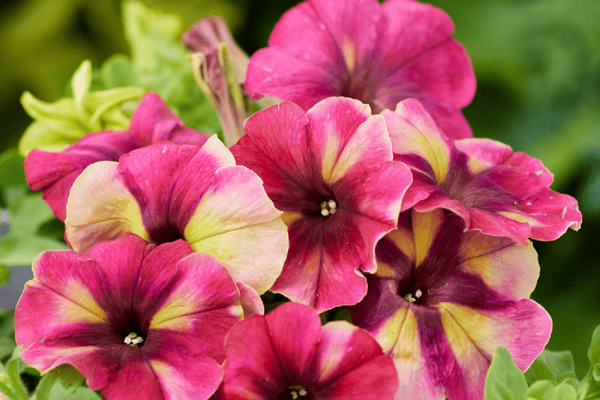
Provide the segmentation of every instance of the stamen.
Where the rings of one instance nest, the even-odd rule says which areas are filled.
[[[326,201],[321,202],[320,207],[321,205],[321,215],[325,217],[327,217],[334,214],[337,210],[337,204],[335,200],[331,199]]]
[[[136,347],[144,341],[142,337],[137,335],[137,333],[133,332],[129,333],[124,339],[124,343],[132,347]]]
[[[308,392],[303,386],[299,385],[294,385],[296,386],[291,386],[289,387],[290,391],[290,395],[293,400],[299,399],[300,397],[304,397],[308,395]]]
[[[423,292],[419,289],[417,289],[414,295],[410,293],[406,294],[404,297],[404,299],[408,300],[410,303],[414,303],[421,299]]]

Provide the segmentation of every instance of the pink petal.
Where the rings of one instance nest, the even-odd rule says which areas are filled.
[[[145,147],[159,140],[171,140],[174,133],[183,127],[181,120],[175,115],[158,94],[150,92],[143,96],[131,119],[129,132],[135,148]],[[187,127],[187,132],[185,144],[194,144],[201,145],[208,139],[209,135],[198,132],[194,135],[190,134],[191,129]]]
[[[243,400],[254,397],[273,398],[286,386],[286,377],[281,369],[280,359],[273,344],[266,319],[262,316],[254,315],[238,323],[231,329],[226,338],[225,344],[227,359],[224,365],[225,373],[222,386],[219,390],[217,398],[235,400]]]
[[[378,40],[384,68],[388,71],[394,71],[420,54],[437,46],[451,38],[454,31],[454,25],[451,19],[444,11],[429,4],[420,3],[415,1],[395,0],[388,0],[381,5],[384,18],[384,31]]]
[[[321,324],[318,315],[310,308],[294,303],[285,303],[269,313],[265,317],[271,337],[273,347],[280,361],[281,372],[291,381],[296,379],[298,384],[309,383],[315,379],[315,359],[321,336]]]
[[[24,163],[26,177],[29,187],[33,190],[42,190],[43,197],[52,209],[54,214],[63,222],[66,217],[66,207],[69,191],[74,181],[89,164],[102,160],[117,161],[121,155],[134,149],[131,139],[127,131],[119,132],[106,131],[85,135],[75,145],[69,146],[63,151],[58,153],[39,150],[34,150],[29,154]]]
[[[319,101],[338,94],[332,79],[337,71],[331,72],[316,65],[310,60],[297,59],[290,55],[276,48],[259,49],[251,58],[248,67],[245,88],[253,99],[257,100],[266,95],[288,100],[307,110]]]
[[[391,146],[383,118],[379,117],[371,117],[369,107],[356,100],[345,98],[330,98],[319,103],[309,110],[306,114],[309,120],[308,128],[310,132],[308,143],[309,151],[313,157],[316,167],[321,169],[322,178],[326,184],[331,185],[348,173],[353,172],[357,174],[371,168],[377,167],[383,161],[390,161],[392,157]]]
[[[319,398],[369,399],[392,398],[398,386],[398,377],[392,359],[383,353],[380,346],[367,332],[344,321],[335,321],[327,324],[322,328],[322,337],[319,349],[319,374],[320,378],[317,384],[320,388],[319,393]]]
[[[373,262],[372,255],[366,250],[357,222],[353,215],[343,218],[341,211],[334,215],[335,221],[327,221],[329,226],[316,225],[303,218],[293,223],[289,228],[290,250],[282,272],[270,290],[281,293],[293,301],[309,305],[319,311],[327,310],[343,304],[356,304],[366,293],[366,282],[363,276],[358,272],[358,268],[363,267],[370,269]],[[347,243],[356,243],[352,248],[348,248]],[[364,222],[370,222],[366,217]]]
[[[245,128],[247,132],[231,150],[238,164],[248,167],[259,175],[263,182],[266,192],[279,210],[290,211],[296,209],[295,203],[289,204],[290,197],[298,198],[303,196],[305,188],[318,176],[316,172],[311,174],[313,160],[306,154],[308,145],[306,127],[308,120],[303,110],[291,102],[284,102],[278,105],[267,108],[254,114],[246,121]]]
[[[152,315],[149,328],[159,330],[165,344],[159,347],[167,351],[170,343],[179,346],[184,342],[186,348],[196,354],[206,355],[220,362],[224,359],[223,341],[227,332],[242,316],[242,310],[239,304],[239,293],[235,284],[225,269],[212,257],[206,254],[193,253],[176,263],[164,261],[173,258],[174,250],[179,246],[189,249],[189,245],[181,241],[161,245],[146,258],[140,270],[140,274],[146,276],[156,276],[155,280],[145,280],[140,282],[136,289],[136,295],[148,308],[152,306],[152,313],[149,309],[146,313]]]

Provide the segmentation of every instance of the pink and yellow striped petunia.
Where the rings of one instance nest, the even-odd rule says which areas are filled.
[[[356,100],[345,98],[331,98],[318,103],[306,113],[298,106],[288,102],[259,111],[245,121],[246,135],[231,149],[238,163],[252,169],[262,178],[267,193],[278,209],[284,211],[283,220],[287,224],[290,240],[290,248],[282,273],[271,290],[283,294],[294,301],[309,305],[320,311],[358,302],[364,297],[367,288],[365,279],[359,271],[375,272],[376,268],[374,251],[376,242],[388,232],[395,228],[404,193],[411,181],[410,171],[405,165],[392,161],[391,143],[382,116],[371,116],[369,107]]]
[[[99,241],[117,238],[125,232],[132,232],[150,242],[159,244],[180,239],[186,240],[194,250],[212,255],[227,269],[235,280],[261,294],[268,290],[281,272],[288,248],[287,229],[281,218],[281,212],[275,209],[268,197],[258,176],[247,168],[236,165],[232,153],[213,135],[202,147],[162,142],[133,151],[121,157],[119,162],[100,162],[90,165],[73,184],[67,207],[66,238],[74,250],[84,252]]]
[[[579,229],[582,219],[575,199],[569,195],[561,194],[549,189],[554,177],[539,161],[521,152],[513,152],[509,146],[487,139],[466,139],[453,141],[447,138],[424,108],[417,100],[409,99],[398,104],[395,112],[385,111],[384,115],[390,134],[395,160],[408,164],[413,174],[413,183],[406,193],[402,211],[413,207],[421,213],[441,208],[451,211],[463,219],[465,230],[479,230],[485,234],[508,237],[525,244],[528,238],[547,241],[558,239],[568,228]]]
[[[151,244],[132,234],[125,234],[115,241],[105,241],[89,249],[86,256],[71,250],[43,252],[33,263],[34,278],[27,283],[15,313],[15,331],[17,344],[24,347],[21,357],[43,373],[63,364],[70,364],[79,370],[86,379],[89,389],[100,390],[106,399],[146,399],[151,400],[174,399],[208,399],[217,389],[222,377],[221,363],[226,359],[223,344],[228,331],[242,316],[239,291],[226,270],[211,256],[197,253],[183,240],[157,245]]]
[[[368,277],[369,289],[364,301],[350,308],[354,323],[373,334],[385,352],[391,355],[395,362],[400,383],[396,399],[432,400],[447,397],[452,400],[477,400],[483,398],[484,379],[496,346],[504,346],[510,351],[518,367],[525,370],[542,351],[550,337],[552,323],[549,314],[529,297],[535,286],[539,273],[536,253],[531,243],[521,244],[510,239],[485,235],[476,231],[464,233],[459,217],[439,209],[429,213],[421,213],[411,210],[400,214],[398,228],[388,234],[378,243],[376,251],[378,263],[377,273]]]

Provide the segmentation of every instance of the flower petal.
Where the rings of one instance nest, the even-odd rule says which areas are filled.
[[[450,39],[454,31],[454,24],[448,15],[442,10],[431,5],[413,1],[395,0],[389,0],[381,5],[384,22],[384,30],[379,39],[383,65],[388,72],[396,70],[408,61]]]
[[[132,232],[147,240],[149,235],[144,226],[140,207],[136,199],[130,192],[118,171],[118,164],[114,162],[103,161],[89,165],[73,184],[67,205],[67,217],[65,221],[65,237],[73,249],[80,252],[85,252],[94,244],[98,242],[118,238],[123,232]]]
[[[143,96],[131,119],[129,132],[135,148],[145,147],[159,140],[172,140],[175,133],[180,133],[183,127],[183,123],[171,110],[158,94],[150,92]],[[189,144],[202,145],[210,136],[187,128],[185,136],[187,140],[183,141],[184,144]],[[195,135],[191,135],[190,132],[195,132]]]
[[[488,235],[506,236],[525,244],[528,237],[539,240],[553,240],[559,237],[568,229],[580,229],[581,217],[575,198],[554,192],[548,188],[554,178],[540,161],[520,152],[513,153],[509,146],[486,139],[468,139],[449,141],[438,129],[419,101],[410,99],[398,104],[396,113],[383,113],[391,136],[395,160],[406,163],[413,172],[413,183],[406,194],[402,210],[413,207],[421,213],[443,208],[460,216],[464,221],[464,230],[479,230]]]
[[[62,152],[51,152],[40,150],[33,150],[26,158],[24,164],[25,174],[29,187],[33,190],[42,190],[42,196],[49,205],[55,215],[63,222],[66,217],[66,208],[69,191],[74,181],[87,166],[95,162],[104,160],[117,161],[121,155],[134,149],[130,136],[126,131],[121,132],[105,131],[86,135],[79,140],[75,145],[69,146]]]
[[[225,346],[227,354],[227,359],[224,365],[225,374],[222,385],[216,398],[232,400],[244,400],[250,398],[272,398],[278,395],[286,384],[286,377],[281,369],[279,357],[274,347],[266,319],[262,316],[254,315],[236,324],[229,332],[225,340]]]
[[[156,303],[156,298],[161,297],[158,309],[154,312],[149,328],[157,331],[165,345],[158,346],[162,348],[172,342],[192,353],[206,355],[220,362],[224,359],[223,345],[224,337],[233,324],[242,318],[243,314],[239,301],[239,293],[235,284],[225,269],[212,257],[206,254],[194,253],[182,259],[172,268],[166,269],[161,261],[162,257],[168,257],[169,244],[161,245],[158,250],[167,254],[160,256],[154,253],[142,267],[140,273],[149,276],[164,276],[163,282],[169,282],[167,287],[159,279],[146,286],[138,286],[137,295],[147,304]]]
[[[245,84],[245,88],[253,99],[257,100],[266,95],[288,100],[307,110],[320,101],[326,98],[337,95],[334,85],[331,78],[335,74],[317,66],[310,60],[298,59],[276,48],[267,48],[259,50],[253,54],[248,65],[247,76]]]
[[[265,317],[271,336],[273,346],[279,358],[282,371],[285,377],[298,379],[297,384],[309,384],[314,377],[315,373],[317,348],[321,338],[321,324],[318,316],[311,308],[294,303],[285,303],[269,313]]]
[[[398,387],[398,378],[392,359],[383,353],[380,346],[367,332],[344,321],[334,321],[323,325],[321,343],[319,349],[319,374],[320,378],[317,386],[321,388],[318,397],[327,398],[364,399],[391,398]]]
[[[242,281],[260,294],[269,289],[281,271],[288,249],[287,228],[280,218],[281,212],[275,208],[265,192],[260,179],[255,173],[241,166],[235,166],[217,171],[211,184],[206,188],[200,199],[196,196],[197,205],[186,226],[184,233],[186,239],[196,251],[200,251],[213,255],[225,266],[236,281]],[[195,191],[189,191],[186,197],[195,195]]]

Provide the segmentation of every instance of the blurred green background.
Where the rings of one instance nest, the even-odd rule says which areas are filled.
[[[478,81],[477,95],[465,113],[477,137],[492,137],[540,159],[556,175],[553,189],[573,195],[578,199],[584,218],[582,231],[568,232],[560,239],[550,243],[535,242],[540,257],[541,275],[533,297],[549,311],[554,320],[554,330],[548,349],[573,351],[580,378],[587,368],[586,351],[593,329],[600,321],[600,163],[600,2],[596,0],[439,0],[430,2],[444,9],[454,20],[456,27],[455,37],[465,46],[472,59]],[[96,68],[113,53],[129,53],[120,18],[120,2],[116,0],[4,0],[0,6],[0,152],[17,145],[19,137],[31,121],[19,104],[19,96],[27,89],[43,101],[54,101],[64,96],[70,78],[83,59],[90,59]],[[271,29],[283,12],[298,2],[289,0],[145,0],[146,5],[180,15],[186,28],[206,14],[221,15],[227,20],[240,45],[250,54],[266,44]]]

